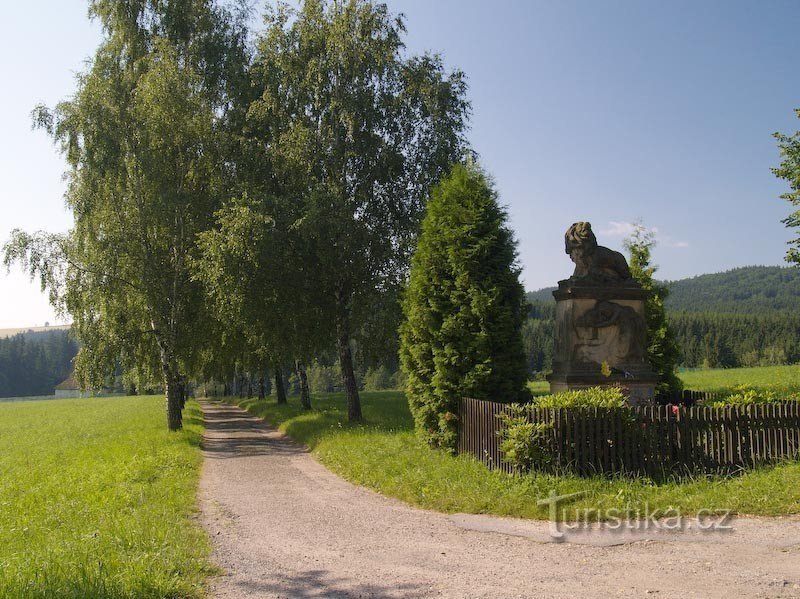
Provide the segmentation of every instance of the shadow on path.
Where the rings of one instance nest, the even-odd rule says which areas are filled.
[[[262,421],[240,408],[219,402],[211,402],[203,401],[202,405],[206,430],[202,446],[210,459],[227,459],[260,455],[283,456],[289,457],[307,453],[305,448],[295,443]]]

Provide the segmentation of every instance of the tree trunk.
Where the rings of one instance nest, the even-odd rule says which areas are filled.
[[[177,431],[182,429],[182,416],[181,393],[180,387],[181,381],[173,351],[174,345],[166,338],[157,334],[157,341],[159,349],[166,403],[167,419],[168,429],[171,431]],[[157,331],[155,324],[151,323],[154,331]]]
[[[277,366],[275,368],[275,375],[276,395],[278,404],[286,404],[287,400],[285,388],[281,368]]]
[[[244,375],[240,373],[238,376],[237,384],[238,390],[238,395],[240,399],[244,399],[245,391],[244,379]]]
[[[181,412],[185,408],[186,400],[187,399],[186,394],[186,380],[184,376],[179,376],[178,390],[180,399],[180,406]]]
[[[167,418],[167,422],[169,430],[174,431],[180,430],[182,427],[181,389],[181,385],[179,377],[171,372],[167,371],[164,375],[164,379],[166,395]]]
[[[348,415],[349,422],[359,422],[363,420],[357,383],[354,372],[348,322],[346,317],[340,315],[337,319],[337,346],[341,371],[342,380],[347,399]]]
[[[247,374],[247,399],[251,399],[253,395],[253,378],[251,374]]]
[[[265,382],[263,374],[262,374],[259,379],[259,384],[258,399],[260,400],[264,400],[265,398]]]
[[[300,385],[300,402],[303,409],[308,410],[312,409],[308,383],[306,370],[302,361],[296,360],[295,364],[296,372]]]

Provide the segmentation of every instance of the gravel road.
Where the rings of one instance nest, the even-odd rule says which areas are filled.
[[[629,536],[597,531],[567,536],[568,542],[552,543],[547,522],[464,515],[448,515],[417,509],[345,481],[324,468],[307,451],[261,421],[237,407],[201,401],[206,421],[203,470],[200,485],[201,520],[213,539],[213,560],[226,573],[212,580],[210,596],[228,599],[259,597],[272,598],[531,598],[632,597],[683,598],[800,597],[800,518],[736,519],[729,533],[659,535],[651,532]]]

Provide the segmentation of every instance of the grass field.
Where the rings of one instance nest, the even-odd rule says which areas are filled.
[[[680,372],[679,375],[688,389],[710,391],[727,390],[738,385],[747,385],[752,387],[773,389],[777,391],[800,391],[800,365],[726,369],[711,369]]]
[[[200,527],[192,521],[201,455],[199,448],[202,426],[198,405],[189,403],[185,417],[186,430],[176,434],[167,432],[162,397],[72,399],[0,404],[0,598],[119,598],[194,597],[203,595],[203,581],[208,569],[209,541]]]
[[[362,393],[363,408],[367,424],[356,426],[346,424],[345,400],[341,394],[314,396],[315,410],[303,413],[296,398],[281,407],[271,400],[237,400],[239,404],[277,426],[293,438],[310,447],[319,460],[335,472],[349,480],[418,506],[448,512],[488,513],[534,518],[547,518],[547,512],[535,504],[553,489],[559,493],[586,492],[582,499],[571,504],[569,508],[620,509],[665,509],[673,507],[688,515],[702,509],[731,509],[740,514],[773,515],[800,513],[800,463],[785,464],[727,478],[715,477],[658,483],[648,480],[589,478],[537,474],[515,477],[488,470],[476,460],[467,456],[456,457],[424,447],[414,435],[412,421],[404,396],[396,391]]]
[[[752,387],[766,389],[772,389],[778,392],[783,391],[795,392],[800,391],[800,365],[722,369],[701,369],[678,372],[687,389],[702,391],[727,391],[739,385],[746,385]],[[549,384],[545,381],[532,381],[527,384],[534,396],[549,393]]]

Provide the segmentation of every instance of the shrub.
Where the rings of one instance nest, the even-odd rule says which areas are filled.
[[[340,380],[337,370],[331,366],[324,366],[315,361],[312,365],[307,368],[307,375],[309,387],[312,393],[322,393],[333,392]]]
[[[543,423],[535,423],[530,421],[529,412],[530,405],[511,404],[507,413],[502,413],[497,416],[503,426],[497,433],[500,439],[499,447],[503,461],[511,465],[516,472],[523,472],[535,467],[543,467],[549,464],[552,458],[545,443],[547,431],[553,426]]]
[[[398,370],[392,375],[391,379],[392,389],[403,389],[406,387],[407,379],[406,375],[404,374],[402,370]]]
[[[746,405],[767,404],[791,400],[795,401],[800,400],[800,394],[794,393],[779,393],[775,390],[754,388],[747,385],[741,385],[734,387],[734,392],[725,398],[708,403],[708,407],[722,407],[730,405],[737,405],[741,406]]]
[[[526,387],[526,363],[521,332],[527,313],[524,290],[519,280],[515,240],[507,224],[507,214],[498,204],[497,194],[485,175],[474,165],[458,165],[433,191],[428,203],[403,302],[404,321],[400,329],[400,355],[402,368],[407,378],[407,395],[418,433],[429,445],[454,450],[457,436],[457,402],[462,396],[508,402],[523,401],[529,397]]]
[[[393,388],[392,383],[392,375],[388,368],[381,366],[377,368],[370,368],[363,377],[363,387],[365,391],[376,391],[389,389]]]
[[[628,406],[625,390],[617,385],[607,387],[594,387],[535,397],[533,407],[546,408],[622,408]]]

